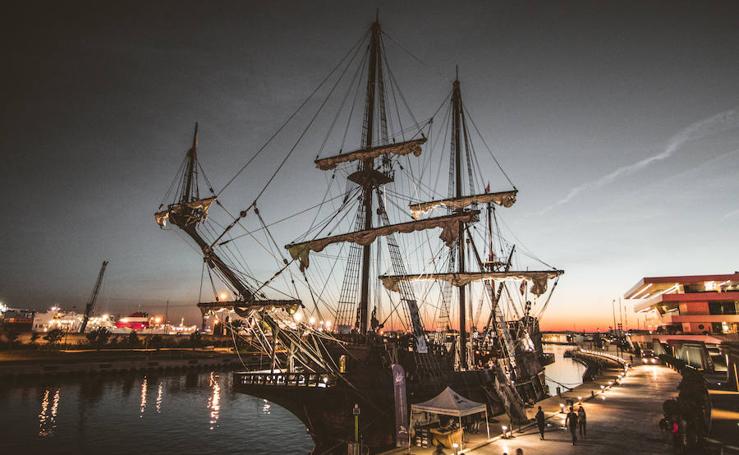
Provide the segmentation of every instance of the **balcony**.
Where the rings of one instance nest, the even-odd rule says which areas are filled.
[[[660,294],[645,300],[634,306],[634,312],[640,312],[655,309],[659,305],[670,305],[674,306],[680,303],[695,302],[722,301],[735,301],[739,300],[739,291],[732,291],[728,292],[706,292],[682,294],[674,294],[670,293]]]

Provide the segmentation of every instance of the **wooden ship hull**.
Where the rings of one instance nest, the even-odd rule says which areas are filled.
[[[270,401],[290,411],[305,425],[315,444],[314,454],[346,453],[347,443],[353,440],[354,428],[353,407],[357,404],[361,410],[359,425],[363,445],[373,453],[396,447],[396,431],[394,389],[391,365],[393,355],[387,352],[385,343],[348,345],[346,349],[353,360],[347,363],[346,372],[340,376],[330,373],[287,373],[263,371],[235,372],[233,384],[235,391]],[[468,399],[487,404],[491,416],[508,412],[496,386],[495,368],[482,368],[460,371],[453,368],[450,354],[438,349],[431,362],[436,362],[440,369],[433,375],[419,371],[417,359],[413,352],[399,352],[397,359],[406,371],[407,412],[412,404],[432,399],[448,386]],[[536,402],[547,396],[543,369],[533,355],[527,368],[533,369],[534,374],[521,381],[517,388],[519,396],[527,402]]]

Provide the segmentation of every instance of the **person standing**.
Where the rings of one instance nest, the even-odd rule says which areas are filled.
[[[586,413],[583,406],[580,405],[577,413],[578,415],[578,424],[580,437],[584,439],[586,436],[586,426],[587,420]]]
[[[570,405],[569,412],[566,417],[565,421],[565,425],[569,430],[571,434],[572,440],[572,445],[575,446],[577,439],[578,416],[573,407]]]
[[[538,411],[535,416],[536,423],[540,434],[540,439],[544,441],[545,421],[545,415],[543,411],[541,406],[539,406]]]

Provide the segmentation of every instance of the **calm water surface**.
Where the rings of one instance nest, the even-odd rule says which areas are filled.
[[[550,394],[556,394],[556,389],[559,383],[571,388],[576,386],[582,384],[582,376],[586,369],[585,366],[569,358],[563,356],[565,351],[574,349],[574,346],[554,345],[544,345],[544,352],[555,353],[555,362],[547,366],[545,371],[546,377],[546,381],[549,386]],[[564,392],[565,387],[560,386]]]
[[[142,453],[253,454],[264,453],[307,454],[314,446],[304,426],[286,410],[263,400],[232,392],[230,372],[201,372],[192,374],[107,376],[69,379],[55,379],[27,384],[0,384],[0,454],[57,454],[66,453],[133,454]]]
[[[186,374],[139,374],[77,378],[58,378],[0,385],[0,454],[64,454],[68,453],[125,454],[147,453],[248,454],[307,454],[314,445],[301,422],[286,410],[264,400],[233,392],[230,372],[201,372]],[[555,393],[558,382],[572,386],[579,384],[585,367],[562,356],[567,346],[547,346],[546,351],[555,353],[556,362],[545,368],[551,393]]]

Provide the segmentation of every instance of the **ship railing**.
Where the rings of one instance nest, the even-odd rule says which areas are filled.
[[[238,385],[280,386],[283,387],[302,387],[325,388],[336,386],[336,379],[332,374],[326,373],[281,373],[261,372],[257,373],[247,372],[234,373],[234,379]]]

